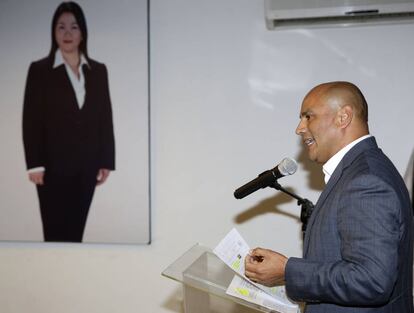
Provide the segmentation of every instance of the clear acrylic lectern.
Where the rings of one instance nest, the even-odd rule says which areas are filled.
[[[230,283],[235,273],[225,264],[207,247],[197,244],[191,248],[180,257],[161,273],[162,275],[182,283],[184,292],[184,303],[185,313],[246,313],[269,312],[277,312],[226,294],[226,290]]]

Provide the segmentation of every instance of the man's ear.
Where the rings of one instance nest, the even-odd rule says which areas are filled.
[[[347,105],[344,106],[338,110],[337,115],[337,125],[341,128],[346,128],[351,122],[353,118],[353,110],[351,106]]]

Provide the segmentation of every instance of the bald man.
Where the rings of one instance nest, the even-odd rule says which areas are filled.
[[[368,108],[364,96],[356,86],[348,82],[329,82],[315,87],[305,97],[302,104],[299,124],[295,132],[301,137],[310,159],[323,165],[326,185],[315,206],[305,234],[303,258],[289,258],[268,249],[256,248],[245,258],[246,276],[259,283],[269,286],[285,284],[288,296],[293,300],[306,302],[306,313],[378,312],[385,313],[414,313],[412,291],[413,265],[412,212],[408,193],[402,178],[394,166],[378,147],[375,138],[369,134],[368,121]]]

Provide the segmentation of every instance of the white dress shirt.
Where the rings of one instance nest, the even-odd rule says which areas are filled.
[[[84,75],[81,67],[85,64],[89,66],[86,59],[82,53],[80,56],[80,64],[78,65],[79,79],[77,76],[72,70],[69,64],[66,63],[62,55],[61,50],[57,49],[54,62],[53,69],[63,64],[65,65],[66,71],[68,75],[73,88],[74,89],[79,109],[82,109],[84,103],[86,91],[85,90],[85,80]]]
[[[369,134],[361,137],[353,141],[344,147],[340,150],[333,156],[323,165],[323,169],[325,184],[327,184],[331,176],[338,165],[347,152],[358,143],[363,140],[372,136]]]

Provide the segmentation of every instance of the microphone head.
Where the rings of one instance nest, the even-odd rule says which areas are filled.
[[[290,158],[284,158],[277,167],[280,173],[284,176],[291,175],[295,173],[298,167],[297,163],[294,159]]]

